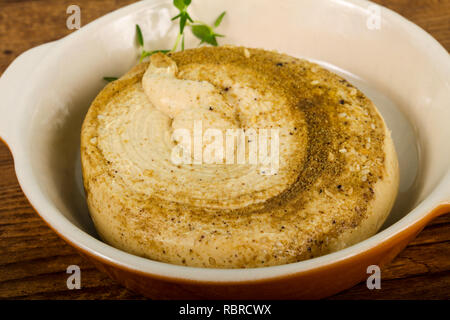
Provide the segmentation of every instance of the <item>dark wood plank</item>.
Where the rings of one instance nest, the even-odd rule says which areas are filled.
[[[0,142],[0,299],[139,299],[143,298],[127,290],[96,269],[91,263],[81,256],[50,230],[34,211],[21,191],[14,172],[13,160],[6,146]],[[382,270],[382,289],[369,291],[363,283],[333,297],[331,299],[449,299],[450,292],[450,213],[433,220],[391,264]],[[63,37],[71,32],[65,27],[66,7],[74,2],[63,0],[2,0],[0,4],[0,75],[20,53],[34,46]],[[448,51],[450,47],[450,0],[377,0],[376,2],[391,8],[416,23],[434,36]],[[75,2],[82,8],[82,24],[87,23],[115,9],[133,2],[132,0],[79,0]],[[73,264],[79,265],[82,272],[82,290],[68,290],[66,286],[66,267]]]

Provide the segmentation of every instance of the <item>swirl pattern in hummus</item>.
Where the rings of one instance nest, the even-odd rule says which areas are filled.
[[[390,134],[373,103],[347,81],[317,65],[279,53],[239,47],[207,47],[152,57],[149,62],[139,64],[119,80],[108,85],[93,102],[83,124],[81,150],[84,182],[91,215],[101,237],[111,245],[137,255],[164,262],[198,267],[241,268],[269,266],[290,263],[318,256],[347,247],[372,235],[378,230],[392,207],[398,187],[398,165]],[[263,175],[259,164],[174,164],[170,154],[177,143],[171,137],[176,128],[191,128],[194,120],[201,120],[204,128],[258,128],[279,128],[279,166],[276,175]]]

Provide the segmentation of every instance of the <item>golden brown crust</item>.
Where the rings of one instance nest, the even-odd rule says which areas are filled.
[[[94,101],[83,124],[81,150],[84,181],[91,214],[100,236],[112,245],[135,254],[161,261],[192,266],[235,268],[257,267],[290,263],[322,255],[345,247],[370,236],[377,231],[390,209],[395,198],[398,182],[397,162],[391,139],[383,120],[370,100],[345,80],[315,64],[274,52],[236,47],[205,47],[168,55],[177,63],[180,78],[201,81],[208,81],[220,89],[229,101],[237,101],[240,92],[236,87],[244,87],[257,93],[259,99],[271,104],[269,110],[245,109],[243,103],[239,102],[238,115],[243,127],[267,127],[271,124],[284,126],[288,136],[281,139],[287,144],[285,164],[273,188],[261,188],[241,195],[228,197],[225,186],[228,175],[221,181],[217,180],[218,188],[223,188],[223,198],[206,197],[210,185],[193,182],[192,188],[177,184],[180,175],[187,171],[166,172],[164,178],[174,187],[162,190],[158,183],[151,182],[152,192],[130,182],[130,176],[123,173],[109,152],[107,144],[99,142],[105,122],[98,115],[111,119],[121,114],[122,103],[141,90],[140,82],[149,63],[139,64],[119,80],[108,85]],[[205,197],[194,198],[193,194],[200,194],[205,190]]]

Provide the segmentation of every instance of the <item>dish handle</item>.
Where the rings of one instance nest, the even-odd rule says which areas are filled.
[[[449,169],[446,174],[443,178],[441,183],[438,187],[439,191],[437,198],[440,200],[433,211],[430,213],[431,219],[438,217],[438,216],[450,213],[450,169]]]
[[[47,43],[31,49],[23,53],[15,59],[0,77],[0,138],[11,147],[14,143],[17,131],[18,117],[17,117],[20,113],[20,104],[17,103],[20,98],[21,93],[20,88],[20,84],[25,82],[29,76],[46,54],[52,43]]]

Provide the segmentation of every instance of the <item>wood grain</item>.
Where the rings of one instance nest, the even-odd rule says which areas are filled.
[[[45,225],[32,208],[23,194],[15,176],[12,156],[6,146],[0,142],[0,299],[141,299],[143,298],[127,290],[94,268],[92,264],[78,254]],[[446,214],[432,221],[404,251],[388,266],[382,270],[382,290],[368,290],[364,283],[358,285],[331,298],[334,299],[450,299],[450,215]],[[129,0],[79,0],[75,1],[57,0],[1,0],[0,5],[0,75],[20,53],[37,45],[61,38],[71,32],[65,26],[67,16],[65,12],[68,5],[75,3],[81,6],[83,25],[115,9],[133,2]],[[450,45],[450,0],[378,0],[377,2],[394,10],[411,20],[429,32],[449,51]],[[72,264],[80,265],[82,277],[82,290],[68,290],[66,286],[67,279],[66,268]]]

